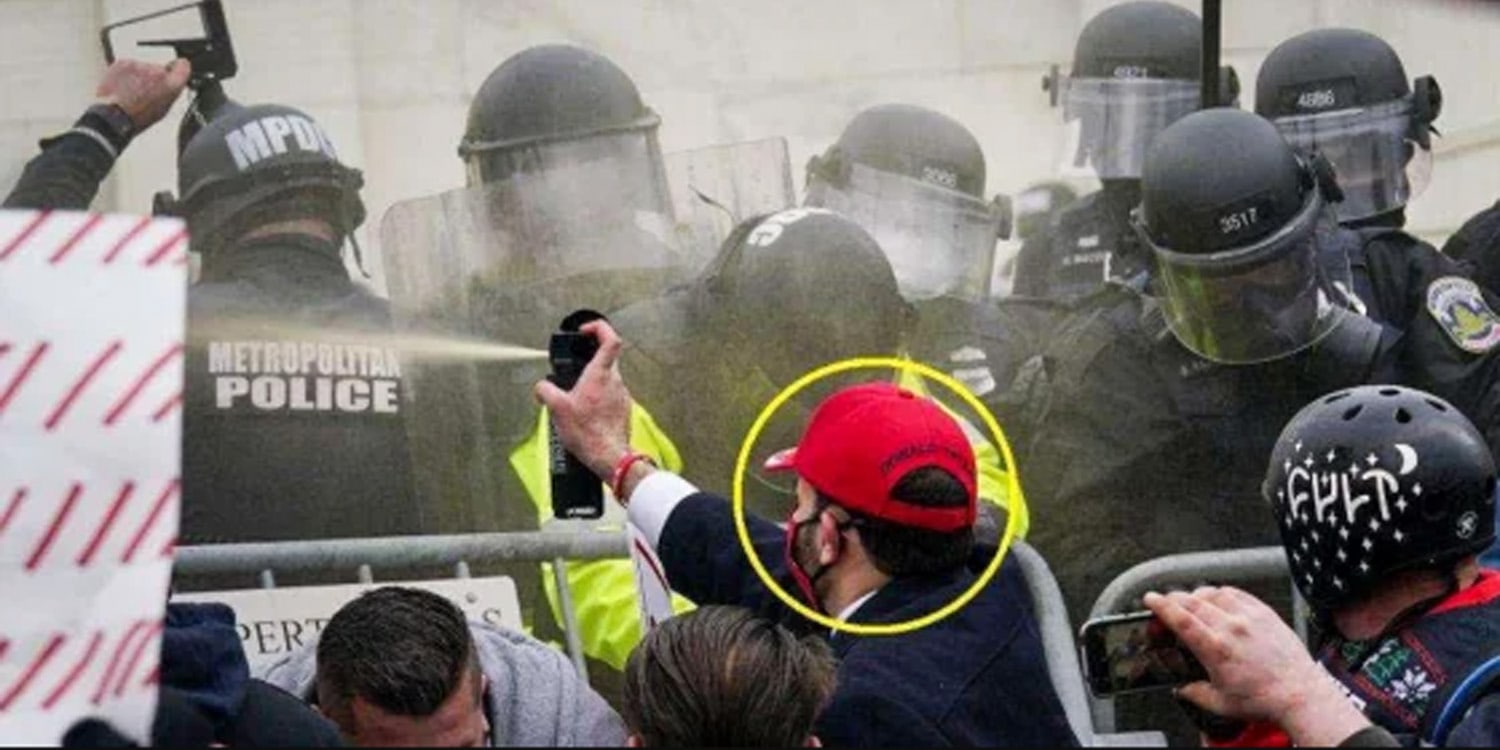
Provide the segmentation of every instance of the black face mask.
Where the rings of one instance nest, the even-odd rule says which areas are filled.
[[[810,518],[798,521],[789,516],[786,527],[784,557],[786,564],[806,603],[815,611],[821,614],[828,614],[823,608],[815,589],[816,582],[832,568],[819,564],[815,570],[810,571],[797,559],[797,545],[804,527],[819,524],[823,514],[828,508],[828,503],[820,498]],[[848,528],[855,525],[855,521],[851,519],[839,523],[836,527],[840,535]]]

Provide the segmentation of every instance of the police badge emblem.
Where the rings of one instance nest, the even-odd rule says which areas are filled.
[[[1477,354],[1486,353],[1500,343],[1500,318],[1490,307],[1477,284],[1469,279],[1449,275],[1433,281],[1427,289],[1427,311],[1455,344],[1463,350]]]

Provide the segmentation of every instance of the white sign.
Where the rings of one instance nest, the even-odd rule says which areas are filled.
[[[629,552],[633,565],[638,594],[643,633],[648,633],[660,624],[673,616],[672,593],[666,578],[664,566],[643,533],[635,525],[627,523],[630,545]]]
[[[4,615],[0,619],[0,736],[6,744],[55,745],[79,719],[96,716],[144,744],[155,710],[164,609],[178,524],[187,237],[180,220],[62,212],[0,211],[0,591],[4,591]]]
[[[220,602],[235,610],[237,626],[253,675],[260,676],[272,665],[316,636],[339,609],[366,591],[392,585],[425,589],[450,599],[472,620],[522,630],[520,604],[515,582],[507,576],[408,582],[394,582],[203,592],[174,595],[174,602]]]

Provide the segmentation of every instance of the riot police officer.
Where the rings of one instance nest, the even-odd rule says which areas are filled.
[[[1281,426],[1300,405],[1329,390],[1367,382],[1392,382],[1421,387],[1455,403],[1500,447],[1500,398],[1494,349],[1500,342],[1500,322],[1489,299],[1450,261],[1425,245],[1369,245],[1338,225],[1332,207],[1339,192],[1326,161],[1298,156],[1266,121],[1234,110],[1194,114],[1161,134],[1146,165],[1138,227],[1158,266],[1149,288],[1110,290],[1063,323],[1052,350],[1051,386],[1035,443],[1022,465],[1037,496],[1033,505],[1091,509],[1068,524],[1036,527],[1038,547],[1058,561],[1075,613],[1082,613],[1112,575],[1143,559],[1173,552],[1260,544],[1271,530],[1256,518],[1253,478]],[[1155,514],[1170,514],[1168,532],[1132,537],[1079,567],[1065,550],[1097,541],[1102,529],[1080,534],[1076,522],[1117,530]]]
[[[1132,565],[1166,554],[1264,545],[1275,538],[1257,497],[1260,472],[1281,428],[1302,404],[1337,388],[1364,383],[1400,383],[1430,391],[1452,402],[1483,429],[1492,447],[1500,446],[1500,394],[1495,347],[1500,341],[1500,323],[1491,301],[1449,260],[1420,244],[1368,244],[1337,224],[1332,205],[1340,195],[1326,161],[1297,155],[1268,121],[1236,110],[1211,110],[1186,117],[1160,134],[1146,162],[1138,233],[1159,267],[1146,286],[1115,285],[1093,297],[1063,323],[1044,357],[1046,387],[1032,390],[1036,435],[1020,462],[1035,517],[1031,540],[1053,563],[1075,619],[1081,617],[1111,579]]]
[[[1049,180],[1032,185],[1020,192],[1014,200],[1015,222],[1015,238],[1023,240],[1028,239],[1033,235],[1043,231],[1050,225],[1054,217],[1079,197],[1073,187],[1061,181]]]
[[[543,350],[558,322],[578,308],[607,310],[656,293],[684,274],[681,257],[669,241],[671,216],[656,138],[659,119],[642,101],[633,81],[617,66],[594,52],[565,44],[529,48],[507,58],[489,75],[471,103],[465,134],[457,150],[468,171],[469,187],[394,205],[382,220],[382,254],[389,269],[392,300],[402,325],[454,335],[505,341]],[[411,415],[421,494],[435,501],[435,529],[448,532],[526,528],[536,524],[531,504],[507,502],[527,495],[524,478],[496,453],[507,455],[537,431],[538,413],[529,385],[546,374],[546,362],[535,358],[528,361],[463,363],[424,367],[415,375],[425,396]]]
[[[1149,266],[1150,254],[1138,245],[1129,224],[1129,212],[1139,203],[1141,170],[1147,150],[1155,136],[1169,125],[1200,107],[1201,22],[1195,14],[1171,3],[1154,1],[1126,2],[1103,11],[1087,24],[1077,40],[1071,74],[1066,80],[1049,82],[1072,129],[1066,170],[1088,170],[1102,182],[1102,189],[1079,199],[1059,215],[1050,230],[1028,239],[1018,256],[1013,291],[1015,295],[1075,299],[1094,291],[1108,278],[1129,278]],[[1238,85],[1231,68],[1223,69],[1225,105],[1237,99]]]
[[[1001,249],[997,251],[996,265],[991,286],[991,297],[998,299],[1008,297],[1013,294],[1019,252],[1027,241],[1044,232],[1048,231],[1058,214],[1079,198],[1077,191],[1066,182],[1059,180],[1047,180],[1032,185],[1017,193],[1013,199],[1014,229],[1010,241],[1001,243]]]
[[[1432,76],[1423,76],[1410,83],[1398,54],[1382,39],[1367,32],[1350,29],[1319,29],[1293,37],[1270,51],[1257,76],[1256,112],[1273,121],[1288,141],[1304,153],[1318,152],[1332,164],[1345,198],[1336,208],[1340,223],[1353,228],[1402,228],[1405,223],[1405,206],[1423,190],[1431,173],[1433,124],[1442,110],[1441,88]]]
[[[859,356],[894,356],[900,349],[902,332],[912,314],[899,292],[896,278],[879,245],[858,224],[825,209],[804,208],[741,221],[701,277],[658,298],[631,305],[608,316],[633,351],[621,364],[637,401],[649,410],[682,453],[685,476],[702,487],[728,492],[741,442],[759,413],[782,388],[819,365]],[[770,425],[772,430],[785,427],[794,438],[801,413],[789,414]],[[779,445],[774,435],[760,439],[766,455],[752,455],[752,470]],[[765,509],[786,497],[767,498],[750,487]]]
[[[660,122],[625,71],[598,53],[570,45],[543,45],[522,50],[500,63],[484,81],[471,104],[458,154],[465,163],[468,187],[393,205],[382,221],[382,248],[398,322],[414,330],[543,349],[562,319],[580,308],[607,310],[656,294],[687,275],[687,259],[675,241],[672,208],[656,133]],[[544,357],[505,361],[481,360],[423,364],[412,373],[415,397],[409,418],[417,482],[431,530],[448,533],[531,530],[553,522],[547,417],[532,398],[532,385],[548,372]],[[612,560],[571,564],[567,570],[586,654],[618,669],[641,637],[631,564]],[[550,566],[512,565],[501,570],[517,579],[527,623],[552,638],[560,600]],[[676,447],[639,408],[632,446],[665,466],[680,469]],[[575,524],[619,532],[621,519],[609,514],[603,520]]]
[[[201,542],[319,538],[415,533],[421,529],[413,493],[403,414],[403,360],[391,347],[389,305],[352,281],[341,251],[364,218],[361,173],[342,164],[326,131],[304,112],[277,104],[227,108],[197,133],[178,157],[178,196],[159,207],[186,219],[193,250],[201,256],[201,279],[189,292],[189,339],[184,426],[183,530],[186,540]]]
[[[1431,177],[1433,124],[1442,110],[1441,88],[1431,75],[1409,81],[1402,60],[1386,41],[1367,32],[1350,29],[1326,29],[1306,33],[1285,41],[1270,53],[1257,78],[1257,112],[1273,120],[1288,139],[1301,149],[1319,151],[1332,161],[1347,197],[1338,212],[1344,225],[1357,228],[1372,242],[1411,242],[1401,231],[1406,222],[1405,206],[1422,192]],[[1444,254],[1468,264],[1471,276],[1486,289],[1500,288],[1500,263],[1496,262],[1495,212],[1492,208],[1472,218],[1443,246]]]
[[[986,296],[996,239],[1009,234],[1009,203],[1003,198],[985,198],[986,164],[979,142],[962,124],[939,112],[911,105],[885,104],[862,110],[824,153],[808,163],[805,205],[829,209],[853,220],[868,231],[888,257],[903,296],[914,303],[943,298],[977,299]]]
[[[961,123],[931,109],[891,103],[865,109],[850,122],[836,143],[808,163],[805,205],[833,210],[865,228],[889,260],[902,296],[913,306],[916,316],[903,340],[911,357],[950,373],[981,398],[994,394],[1019,363],[1027,347],[1021,337],[1038,327],[1016,324],[987,302],[997,241],[1010,235],[1010,202],[1002,196],[985,198],[986,162],[978,141]]]
[[[482,307],[488,329],[511,341],[541,348],[558,320],[580,307],[610,309],[649,295],[680,279],[685,258],[673,246],[674,214],[657,136],[660,119],[644,102],[630,77],[606,57],[570,45],[541,45],[513,55],[488,75],[471,104],[466,129],[458,151],[466,166],[473,218],[502,251]]]
[[[683,474],[700,486],[729,493],[741,445],[758,416],[782,389],[819,366],[859,357],[901,357],[913,315],[884,251],[860,225],[826,209],[800,208],[741,221],[700,278],[657,299],[630,306],[609,316],[631,348],[632,356],[621,363],[636,399],[675,442],[685,467]],[[762,463],[788,439],[795,439],[812,404],[841,384],[895,378],[914,391],[936,398],[954,417],[976,429],[969,433],[979,459],[979,494],[994,506],[1018,513],[1018,528],[1027,522],[1023,502],[1010,495],[1006,470],[978,415],[940,387],[902,373],[876,369],[851,372],[817,381],[772,413],[750,455],[745,482],[747,506],[757,512],[783,510],[793,488],[778,476],[761,472]],[[986,522],[988,536],[999,519],[995,513]]]

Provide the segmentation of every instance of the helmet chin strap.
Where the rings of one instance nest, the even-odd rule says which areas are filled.
[[[348,241],[351,246],[357,268],[366,280],[373,278],[367,270],[364,264],[361,248],[352,229],[347,236]]]

